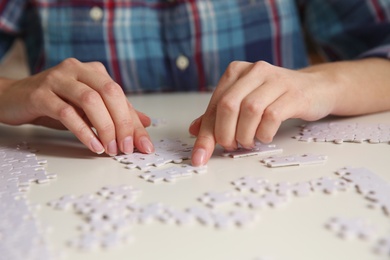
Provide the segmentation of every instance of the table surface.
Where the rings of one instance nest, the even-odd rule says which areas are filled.
[[[350,240],[346,241],[339,238],[333,233],[324,228],[324,223],[332,216],[361,217],[369,220],[377,226],[382,234],[388,234],[390,227],[389,217],[380,210],[367,208],[367,201],[357,192],[343,192],[331,195],[317,192],[305,198],[294,198],[284,207],[259,211],[260,218],[253,226],[242,228],[237,227],[226,230],[221,230],[196,224],[190,227],[155,223],[147,225],[137,225],[131,230],[136,241],[124,247],[94,252],[81,252],[68,247],[65,242],[77,235],[76,226],[83,221],[73,212],[59,211],[47,206],[47,202],[68,194],[78,195],[95,192],[103,186],[110,185],[127,184],[142,190],[139,203],[161,202],[167,205],[182,208],[202,205],[196,199],[205,192],[233,190],[231,182],[243,176],[251,175],[264,177],[273,182],[289,182],[306,181],[326,176],[334,177],[337,169],[347,166],[367,168],[390,183],[390,161],[388,157],[390,150],[389,144],[349,143],[338,144],[330,143],[300,142],[291,137],[298,135],[300,125],[305,122],[293,118],[283,123],[273,142],[284,150],[282,155],[310,153],[328,155],[327,163],[317,165],[269,168],[261,164],[258,156],[235,159],[220,156],[222,149],[218,146],[208,164],[207,173],[179,180],[172,184],[167,183],[153,184],[138,177],[140,170],[127,170],[124,165],[107,156],[96,156],[83,147],[71,133],[32,126],[15,127],[0,125],[0,145],[10,145],[25,141],[38,150],[37,157],[48,160],[46,170],[59,176],[48,184],[33,184],[26,198],[31,202],[41,204],[42,208],[38,212],[38,220],[52,227],[49,237],[50,245],[64,252],[66,259],[171,259],[254,259],[261,256],[269,256],[277,260],[298,259],[302,260],[339,259],[379,259],[383,256],[372,253],[373,241]],[[148,128],[153,141],[162,138],[179,138],[192,144],[194,140],[188,133],[187,129],[192,120],[203,113],[210,98],[210,94],[193,93],[189,94],[158,94],[128,97],[134,106],[154,118],[165,119],[168,124]],[[326,118],[321,121],[332,121],[376,123],[390,124],[390,113],[380,113],[363,116],[343,118]]]

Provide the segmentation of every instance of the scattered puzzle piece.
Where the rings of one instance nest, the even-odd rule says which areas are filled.
[[[228,191],[226,192],[208,192],[199,197],[198,200],[203,203],[207,206],[213,208],[219,207],[227,204],[234,205],[237,203],[237,199],[239,199],[239,194],[235,193],[237,192]]]
[[[371,206],[381,208],[388,215],[390,215],[390,200],[387,198],[390,198],[390,185],[380,177],[369,170],[365,168],[359,168],[345,167],[335,172],[339,175],[344,179],[351,182],[363,196],[371,202]]]
[[[264,193],[266,189],[269,184],[269,181],[261,177],[249,176],[244,176],[232,182],[236,189],[240,191],[250,191],[256,193]]]
[[[390,235],[387,236],[379,239],[375,245],[374,250],[374,252],[380,255],[384,255],[389,257],[390,255]]]
[[[323,163],[327,160],[327,156],[323,155],[318,155],[304,154],[302,155],[293,155],[287,156],[271,157],[261,160],[264,163],[269,167],[275,167],[294,166],[305,165]]]
[[[323,177],[318,179],[311,181],[312,186],[314,190],[319,190],[329,194],[334,194],[339,191],[345,191],[351,188],[352,186],[350,183],[340,178],[334,179],[327,177]]]
[[[129,201],[135,201],[135,200],[141,191],[132,187],[133,186],[125,185],[122,185],[118,186],[106,186],[101,188],[97,193],[102,196],[108,199],[125,199]]]
[[[374,238],[376,234],[376,230],[372,225],[360,218],[333,217],[334,218],[329,219],[325,225],[329,229],[334,232],[340,237],[344,239],[355,239],[370,240]]]
[[[255,142],[255,146],[251,149],[246,149],[240,146],[237,150],[233,151],[224,151],[221,155],[226,157],[229,156],[233,158],[238,158],[252,156],[258,155],[259,156],[264,156],[281,153],[283,150],[275,145],[273,144],[263,144],[259,142]]]

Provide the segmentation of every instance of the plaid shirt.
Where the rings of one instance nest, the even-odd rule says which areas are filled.
[[[213,89],[231,61],[240,60],[253,62],[263,60],[278,66],[295,69],[307,66],[308,58],[304,34],[301,28],[306,28],[307,35],[321,52],[330,60],[343,60],[369,56],[390,57],[390,0],[213,0],[0,0],[0,57],[4,56],[16,37],[21,37],[26,43],[29,64],[32,74],[53,66],[71,56],[83,61],[99,61],[103,63],[114,80],[118,82],[127,93],[165,91],[200,91]]]

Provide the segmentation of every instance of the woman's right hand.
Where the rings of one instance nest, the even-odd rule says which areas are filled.
[[[135,110],[126,97],[122,89],[109,75],[103,64],[96,62],[83,63],[73,58],[68,58],[58,65],[45,71],[21,80],[0,79],[0,122],[11,125],[32,124],[41,125],[58,129],[67,129],[74,133],[78,139],[92,151],[99,154],[104,152],[111,156],[116,155],[120,151],[126,154],[132,153],[134,147],[145,153],[152,153],[155,150],[145,127],[150,125],[150,119],[142,113]],[[92,128],[96,130],[96,135]]]

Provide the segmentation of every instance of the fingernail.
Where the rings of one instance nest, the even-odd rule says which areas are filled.
[[[145,152],[149,154],[149,153],[153,153],[154,152],[154,148],[152,143],[151,143],[147,137],[144,136],[140,138],[140,142],[142,147]]]
[[[130,136],[129,136],[125,138],[123,142],[123,151],[125,154],[129,154],[133,153],[134,148],[133,143],[133,138]]]
[[[111,156],[113,156],[117,155],[117,142],[114,140],[112,140],[108,145],[107,150],[107,154]]]
[[[201,166],[205,164],[206,156],[206,150],[202,148],[199,148],[194,151],[192,158],[192,164],[195,166]]]
[[[105,150],[103,146],[99,140],[95,137],[93,138],[92,139],[90,144],[91,146],[93,151],[98,154],[102,154]]]

